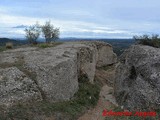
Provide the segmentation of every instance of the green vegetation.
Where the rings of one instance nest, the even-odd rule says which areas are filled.
[[[36,45],[37,47],[42,48],[54,47],[63,43],[64,42],[55,42],[51,43],[41,43]]]
[[[160,40],[159,35],[153,35],[151,36],[147,35],[144,35],[140,36],[134,36],[133,39],[139,44],[146,45],[158,48],[160,48]]]
[[[0,52],[2,52],[6,50],[6,47],[2,46],[0,46]]]
[[[85,76],[81,76],[79,79],[79,89],[78,91],[73,97],[70,101],[60,102],[56,103],[52,103],[45,101],[40,102],[36,103],[28,104],[21,104],[13,106],[6,111],[3,106],[0,110],[0,120],[32,120],[34,117],[39,116],[44,116],[46,117],[53,116],[58,113],[60,113],[63,118],[62,119],[65,117],[70,119],[72,120],[76,119],[81,115],[86,112],[89,108],[94,107],[97,103],[99,98],[99,94],[101,86],[99,82],[97,80],[95,84],[90,84]]]

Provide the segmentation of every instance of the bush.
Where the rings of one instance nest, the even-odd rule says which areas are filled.
[[[138,44],[146,45],[158,48],[160,48],[160,40],[159,35],[156,34],[151,36],[147,35],[137,36],[133,36],[133,38],[136,42]]]
[[[8,42],[7,44],[6,42],[6,48],[8,49],[12,49],[13,47],[13,43],[12,42]]]

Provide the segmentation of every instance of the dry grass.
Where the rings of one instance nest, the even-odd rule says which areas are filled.
[[[12,42],[8,42],[7,44],[6,42],[6,49],[12,49],[13,47],[13,43]]]
[[[37,47],[42,48],[55,47],[62,44],[64,42],[53,42],[49,43],[41,43],[36,45]]]

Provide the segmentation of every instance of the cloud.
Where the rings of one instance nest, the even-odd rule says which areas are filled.
[[[66,10],[64,11],[60,11],[61,14],[63,14],[75,16],[88,17],[94,17],[94,14],[90,13],[89,11],[79,10]]]
[[[102,37],[111,36],[111,34],[114,34],[116,37],[116,34],[128,34],[129,36],[130,32],[113,28],[109,27],[99,24],[89,22],[81,21],[76,21],[62,20],[56,19],[50,18],[52,19],[48,19],[57,27],[60,27],[61,35],[61,37],[69,37],[74,36],[74,37],[78,36],[85,37]],[[11,36],[19,36],[24,37],[25,34],[24,29],[17,28],[17,30],[15,27],[20,25],[27,26],[31,25],[36,23],[36,21],[39,21],[40,24],[44,24],[46,20],[48,20],[47,18],[43,18],[43,19],[29,17],[17,16],[8,15],[0,14],[0,17],[2,17],[2,19],[0,22],[1,25],[2,23],[6,26],[12,26],[12,29],[8,30],[7,30],[5,34],[3,33],[6,37],[6,35]],[[0,31],[1,33],[1,29]]]
[[[0,19],[1,17],[0,24],[0,34],[3,35],[11,35],[11,34],[15,36],[18,35],[24,36],[24,31],[23,29],[15,30],[17,29],[11,30],[13,29],[9,30],[7,29],[4,34],[3,26],[4,27],[15,27],[21,25],[28,26],[36,23],[38,20],[40,24],[44,24],[46,20],[47,21],[50,20],[55,27],[59,27],[61,32],[61,37],[66,36],[70,37],[75,36],[84,36],[89,37],[87,36],[94,37],[111,37],[115,36],[128,37],[132,37],[133,35],[145,33],[158,33],[160,28],[160,24],[158,22],[144,21],[130,21],[126,20],[114,19],[109,18],[105,19],[106,18],[102,16],[100,21],[97,21],[98,16],[94,16],[97,15],[92,13],[93,12],[77,9],[67,9],[62,11],[58,11],[58,12],[61,16],[66,15],[66,20],[65,18],[51,17],[40,17],[21,15],[15,15],[9,12],[11,10],[6,7],[0,7]],[[77,19],[67,19],[67,16],[72,16],[76,18]],[[94,20],[89,21],[85,18],[89,17],[93,19]],[[80,18],[84,18],[85,19],[78,19]]]
[[[109,31],[109,30],[113,29],[111,28],[105,27],[102,25],[94,23],[81,21],[76,21],[62,20],[50,18],[51,19],[43,18],[44,19],[28,17],[18,16],[14,16],[10,15],[0,14],[1,19],[0,24],[5,24],[5,26],[10,26],[15,27],[20,25],[27,26],[31,25],[36,23],[37,20],[40,24],[44,24],[46,22],[44,21],[50,20],[56,27],[60,27],[60,28],[62,32],[69,31],[85,32],[86,31],[95,32],[99,33],[102,32],[104,33],[108,31],[108,32],[108,33],[117,32],[125,32],[123,31]]]

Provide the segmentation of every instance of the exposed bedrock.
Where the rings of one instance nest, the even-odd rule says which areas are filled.
[[[134,45],[122,54],[119,65],[117,66],[116,73],[115,88],[115,94],[117,102],[121,105],[128,109],[135,110],[139,109],[144,110],[149,109],[147,110],[158,109],[160,108],[160,49],[147,46],[139,45]]]
[[[96,67],[101,67],[107,65],[114,64],[117,60],[117,56],[113,53],[112,46],[104,42],[66,42],[62,44],[55,47],[51,47],[42,49],[35,47],[31,47],[21,48],[13,50],[10,50],[0,53],[0,91],[1,97],[0,104],[9,104],[28,101],[32,100],[33,101],[38,101],[45,100],[53,102],[68,100],[78,91],[78,78],[81,74],[85,74],[89,79],[90,83],[94,83],[94,79]]]

